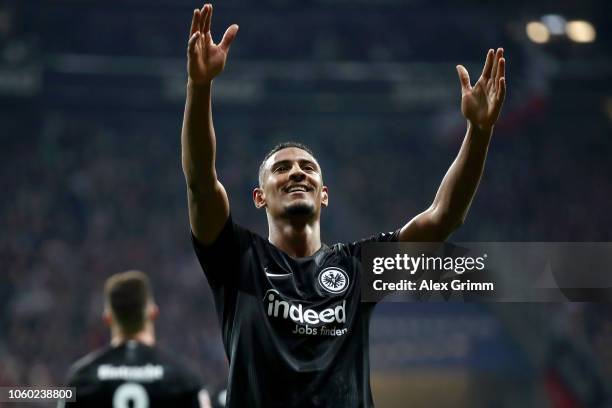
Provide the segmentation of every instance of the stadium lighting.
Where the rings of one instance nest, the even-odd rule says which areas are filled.
[[[594,27],[590,22],[581,20],[576,20],[568,22],[566,27],[567,35],[569,39],[575,42],[582,43],[589,43],[594,41],[596,37],[596,31]]]
[[[526,33],[528,37],[532,42],[540,44],[548,42],[550,38],[550,32],[548,28],[544,23],[533,21],[526,24]]]
[[[563,16],[555,14],[544,15],[541,19],[542,23],[545,24],[548,29],[552,35],[561,35],[565,34],[566,26],[566,20]]]

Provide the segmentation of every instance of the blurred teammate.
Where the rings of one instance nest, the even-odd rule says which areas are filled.
[[[330,246],[320,243],[320,210],[328,205],[329,196],[318,161],[306,146],[296,143],[285,143],[274,148],[264,159],[259,171],[259,186],[252,191],[255,207],[265,209],[269,228],[267,239],[240,227],[232,219],[226,191],[217,177],[215,139],[211,108],[212,79],[224,69],[229,47],[237,35],[238,25],[230,25],[219,44],[214,43],[210,33],[212,5],[194,11],[188,47],[188,75],[187,94],[182,133],[182,162],[188,189],[189,214],[195,250],[215,296],[216,308],[222,328],[224,346],[230,362],[227,407],[369,407],[373,405],[369,377],[369,320],[374,304],[360,302],[361,245],[368,241],[440,241],[445,239],[463,222],[481,177],[489,142],[505,96],[503,49],[489,50],[481,77],[472,88],[465,67],[457,66],[462,94],[461,110],[468,122],[466,135],[457,157],[446,174],[430,207],[394,232],[378,234],[366,240]],[[368,196],[368,188],[364,185],[364,199],[376,199]]]
[[[158,308],[154,302],[147,276],[141,271],[129,271],[111,276],[105,284],[105,304],[104,319],[111,329],[111,345],[89,354],[75,363],[71,368],[68,377],[68,386],[76,388],[76,402],[65,402],[66,407],[144,408],[167,407],[210,407],[206,403],[207,397],[204,391],[201,396],[202,404],[199,403],[200,380],[178,363],[173,355],[163,351],[155,346],[154,321],[158,314]]]

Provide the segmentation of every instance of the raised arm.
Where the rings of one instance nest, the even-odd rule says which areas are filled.
[[[444,177],[431,206],[406,224],[400,231],[399,241],[437,242],[447,239],[453,231],[463,223],[474,196],[483,172],[486,156],[494,125],[499,116],[506,92],[505,75],[505,61],[502,48],[495,52],[489,49],[481,77],[472,88],[466,67],[459,65],[457,69],[461,85],[462,96],[461,107],[462,113],[467,120],[467,131],[458,155]]]
[[[231,25],[226,31],[221,42],[217,45],[213,42],[210,31],[213,7],[207,3],[199,10],[194,10],[188,45],[188,75],[187,92],[181,138],[182,152],[182,165],[187,185],[189,213],[191,228],[197,239],[205,244],[213,242],[221,230],[229,215],[229,204],[226,191],[218,179],[215,166],[216,143],[212,117],[211,100],[212,81],[224,68],[230,46],[238,31],[238,25]]]

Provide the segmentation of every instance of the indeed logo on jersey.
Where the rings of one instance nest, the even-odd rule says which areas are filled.
[[[289,319],[297,323],[303,324],[316,325],[327,323],[345,323],[346,319],[346,300],[343,300],[342,303],[336,306],[317,311],[311,308],[304,307],[302,304],[296,304],[282,299],[278,291],[270,288],[265,294],[264,301],[267,305],[267,315],[271,317]]]

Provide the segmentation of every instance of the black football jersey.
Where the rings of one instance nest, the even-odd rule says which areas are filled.
[[[311,257],[293,258],[274,246],[266,239],[235,224],[230,217],[215,242],[204,247],[192,234],[192,239],[197,256],[212,289],[229,365],[227,407],[373,407],[369,371],[369,321],[374,304],[361,302],[360,287],[361,261],[361,245],[368,241],[397,241],[398,232],[380,234],[358,242],[328,246],[324,245]]]
[[[109,346],[89,354],[75,363],[70,369],[67,385],[76,388],[76,402],[66,402],[64,407],[122,408],[199,407],[198,397],[201,387],[201,381],[170,354],[155,347],[150,347],[134,341],[129,341],[116,347]]]

